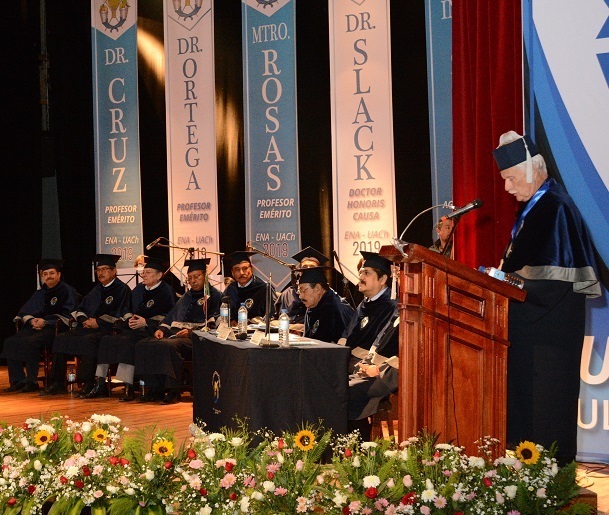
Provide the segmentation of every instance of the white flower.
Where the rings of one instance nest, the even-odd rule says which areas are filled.
[[[262,492],[256,491],[254,492],[253,492],[251,497],[255,500],[256,500],[260,501],[264,499],[264,494],[263,496]]]
[[[41,421],[38,419],[32,418],[28,418],[27,420],[26,418],[25,424],[30,428],[34,428],[39,425]]]
[[[551,467],[551,471],[553,477],[554,476],[558,473],[558,464],[555,462],[554,462]]]
[[[66,477],[69,478],[76,476],[79,472],[79,467],[72,465],[66,470]]]
[[[277,456],[277,461],[281,464],[283,464],[285,460],[284,457],[282,453],[278,453]]]
[[[129,487],[130,488],[125,489],[125,493],[130,496],[135,494],[135,492],[133,488]]]
[[[107,485],[106,488],[109,493],[112,494],[116,493],[118,490],[118,488],[114,486],[111,485]]]
[[[34,462],[34,466],[35,470],[40,471],[42,468],[42,464],[39,460],[35,460]]]
[[[427,489],[421,492],[421,500],[424,501],[431,501],[435,499],[436,495],[436,494],[435,490],[431,489]]]
[[[496,492],[496,500],[498,504],[504,504],[505,501],[503,496],[500,492]]]
[[[215,455],[215,448],[211,447],[209,447],[204,450],[204,453],[207,459],[213,459]]]
[[[361,446],[362,448],[367,450],[368,449],[375,448],[377,447],[377,443],[373,442],[363,442]]]
[[[29,442],[28,442],[27,438],[23,437],[24,438],[21,438],[20,442],[23,447],[27,447],[29,446]]]
[[[150,480],[154,479],[155,475],[153,470],[147,469],[145,473],[145,478],[150,481]]]
[[[48,445],[48,443],[44,443],[44,444],[39,447],[41,448],[39,448],[41,452],[43,452],[47,449]]]
[[[87,433],[91,431],[92,427],[91,423],[87,422],[83,422],[81,426],[81,430],[85,433]]]
[[[391,489],[394,488],[395,484],[395,482],[393,478],[390,478],[387,482],[387,487]]]
[[[250,500],[248,496],[246,496],[241,499],[240,504],[240,508],[241,512],[247,513],[249,512],[250,504]]]
[[[360,461],[359,456],[355,456],[352,463],[353,467],[358,468],[359,468],[361,464]]]
[[[387,450],[384,452],[384,456],[388,458],[391,458],[397,455],[398,451],[394,450]]]
[[[206,507],[201,508],[199,512],[199,515],[211,515],[212,511],[212,508],[208,506],[204,506]]]
[[[426,488],[429,490],[434,490],[434,486],[432,482],[428,477],[426,480]]]
[[[379,486],[380,482],[380,478],[378,476],[374,475],[370,475],[363,478],[363,486],[366,488],[375,487]]]
[[[273,492],[275,489],[275,484],[271,481],[264,481],[262,485],[265,492]]]
[[[472,467],[480,468],[484,468],[485,467],[485,463],[484,459],[480,457],[470,456],[469,458],[468,456],[469,465]]]
[[[235,447],[241,446],[243,443],[243,438],[239,437],[233,437],[229,443]]]
[[[54,427],[47,424],[43,424],[38,427],[38,431],[44,431],[42,430],[49,432],[50,434],[54,434],[55,432],[55,431]]]
[[[440,443],[435,446],[435,448],[441,450],[450,450],[454,447],[452,445],[445,443]]]
[[[517,486],[515,485],[509,485],[503,488],[508,498],[513,499],[515,498],[517,491]]]
[[[216,440],[223,441],[225,441],[225,436],[221,433],[210,433],[208,436],[209,441],[212,442]]]
[[[347,497],[343,494],[337,491],[336,494],[332,500],[338,508],[342,506],[346,503],[347,499]]]

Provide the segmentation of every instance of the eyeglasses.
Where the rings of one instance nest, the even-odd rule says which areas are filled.
[[[96,273],[101,273],[106,272],[111,270],[113,268],[106,266],[101,266],[103,267],[98,267],[95,269]]]
[[[201,273],[197,274],[192,274],[188,275],[187,280],[189,282],[197,281],[198,280],[202,277],[204,277],[205,274]]]
[[[313,289],[309,286],[306,286],[302,288],[298,288],[298,292],[300,296],[301,295],[307,291]]]

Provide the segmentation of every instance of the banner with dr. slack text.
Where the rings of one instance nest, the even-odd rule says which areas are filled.
[[[390,19],[389,0],[329,0],[329,12],[333,175],[334,247],[340,259],[345,276],[353,283],[357,283],[357,265],[363,251],[379,252],[381,246],[391,243],[391,239],[396,233],[396,222],[392,108]]]
[[[116,254],[121,256],[117,268],[131,268],[134,258],[143,252],[140,177],[137,48],[137,0],[91,0],[91,17],[95,167],[96,209],[96,249],[98,253]]]
[[[212,275],[220,275],[219,241],[215,112],[214,40],[213,1],[163,0],[165,64],[165,89],[166,111],[169,241],[160,243],[169,245],[171,271],[179,278],[185,280],[184,261],[190,257],[211,259],[208,269]]]
[[[295,0],[242,0],[242,37],[244,92],[246,239],[251,246],[260,251],[253,259],[258,275],[271,280],[276,288],[290,280],[290,268],[284,264],[294,262],[289,258],[300,250],[299,176],[298,169],[296,78]]]

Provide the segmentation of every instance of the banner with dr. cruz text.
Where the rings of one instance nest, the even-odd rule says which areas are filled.
[[[118,268],[131,268],[135,257],[143,252],[139,149],[139,119],[137,71],[137,0],[132,0],[92,0],[91,8],[94,132],[96,203],[96,228],[97,252],[121,255]]]
[[[214,33],[212,0],[193,2],[186,0],[164,0],[164,36],[166,77],[165,82],[167,144],[167,168],[170,258],[173,273],[179,277],[186,257],[211,257],[210,270],[212,274],[220,274],[217,186],[216,136],[215,127]]]
[[[329,0],[330,54],[332,125],[334,235],[334,247],[338,254],[346,276],[352,283],[357,283],[357,264],[363,251],[378,252],[381,246],[391,243],[391,238],[396,236],[396,219],[392,111],[390,15],[389,0],[365,1]]]
[[[246,238],[253,247],[283,262],[293,263],[291,256],[300,250],[299,177],[298,170],[296,79],[296,65],[295,0],[279,0],[272,2],[261,2],[257,0],[242,0],[242,34],[244,89]],[[254,256],[254,261],[259,275],[267,279],[272,275],[272,283],[277,287],[286,283],[290,276],[290,269],[279,262],[266,257]]]

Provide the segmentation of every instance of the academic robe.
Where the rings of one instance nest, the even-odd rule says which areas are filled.
[[[278,319],[282,309],[285,309],[290,319],[290,324],[299,324],[304,323],[305,314],[307,309],[300,299],[298,292],[296,287],[290,285],[290,286],[283,291],[275,303],[275,315]]]
[[[264,317],[266,313],[266,289],[267,283],[254,275],[252,281],[246,287],[240,287],[236,281],[231,283],[224,291],[224,295],[230,297],[231,301],[230,310],[231,316],[231,320],[237,320],[238,309],[242,303],[245,303],[248,310],[248,319],[259,317]],[[270,309],[272,315],[274,304],[277,298],[276,291],[271,284],[271,304]]]
[[[342,298],[333,289],[328,289],[321,298],[317,306],[306,310],[305,321],[304,336],[323,341],[336,343],[345,333],[347,327],[351,321],[355,316],[355,310]]]

